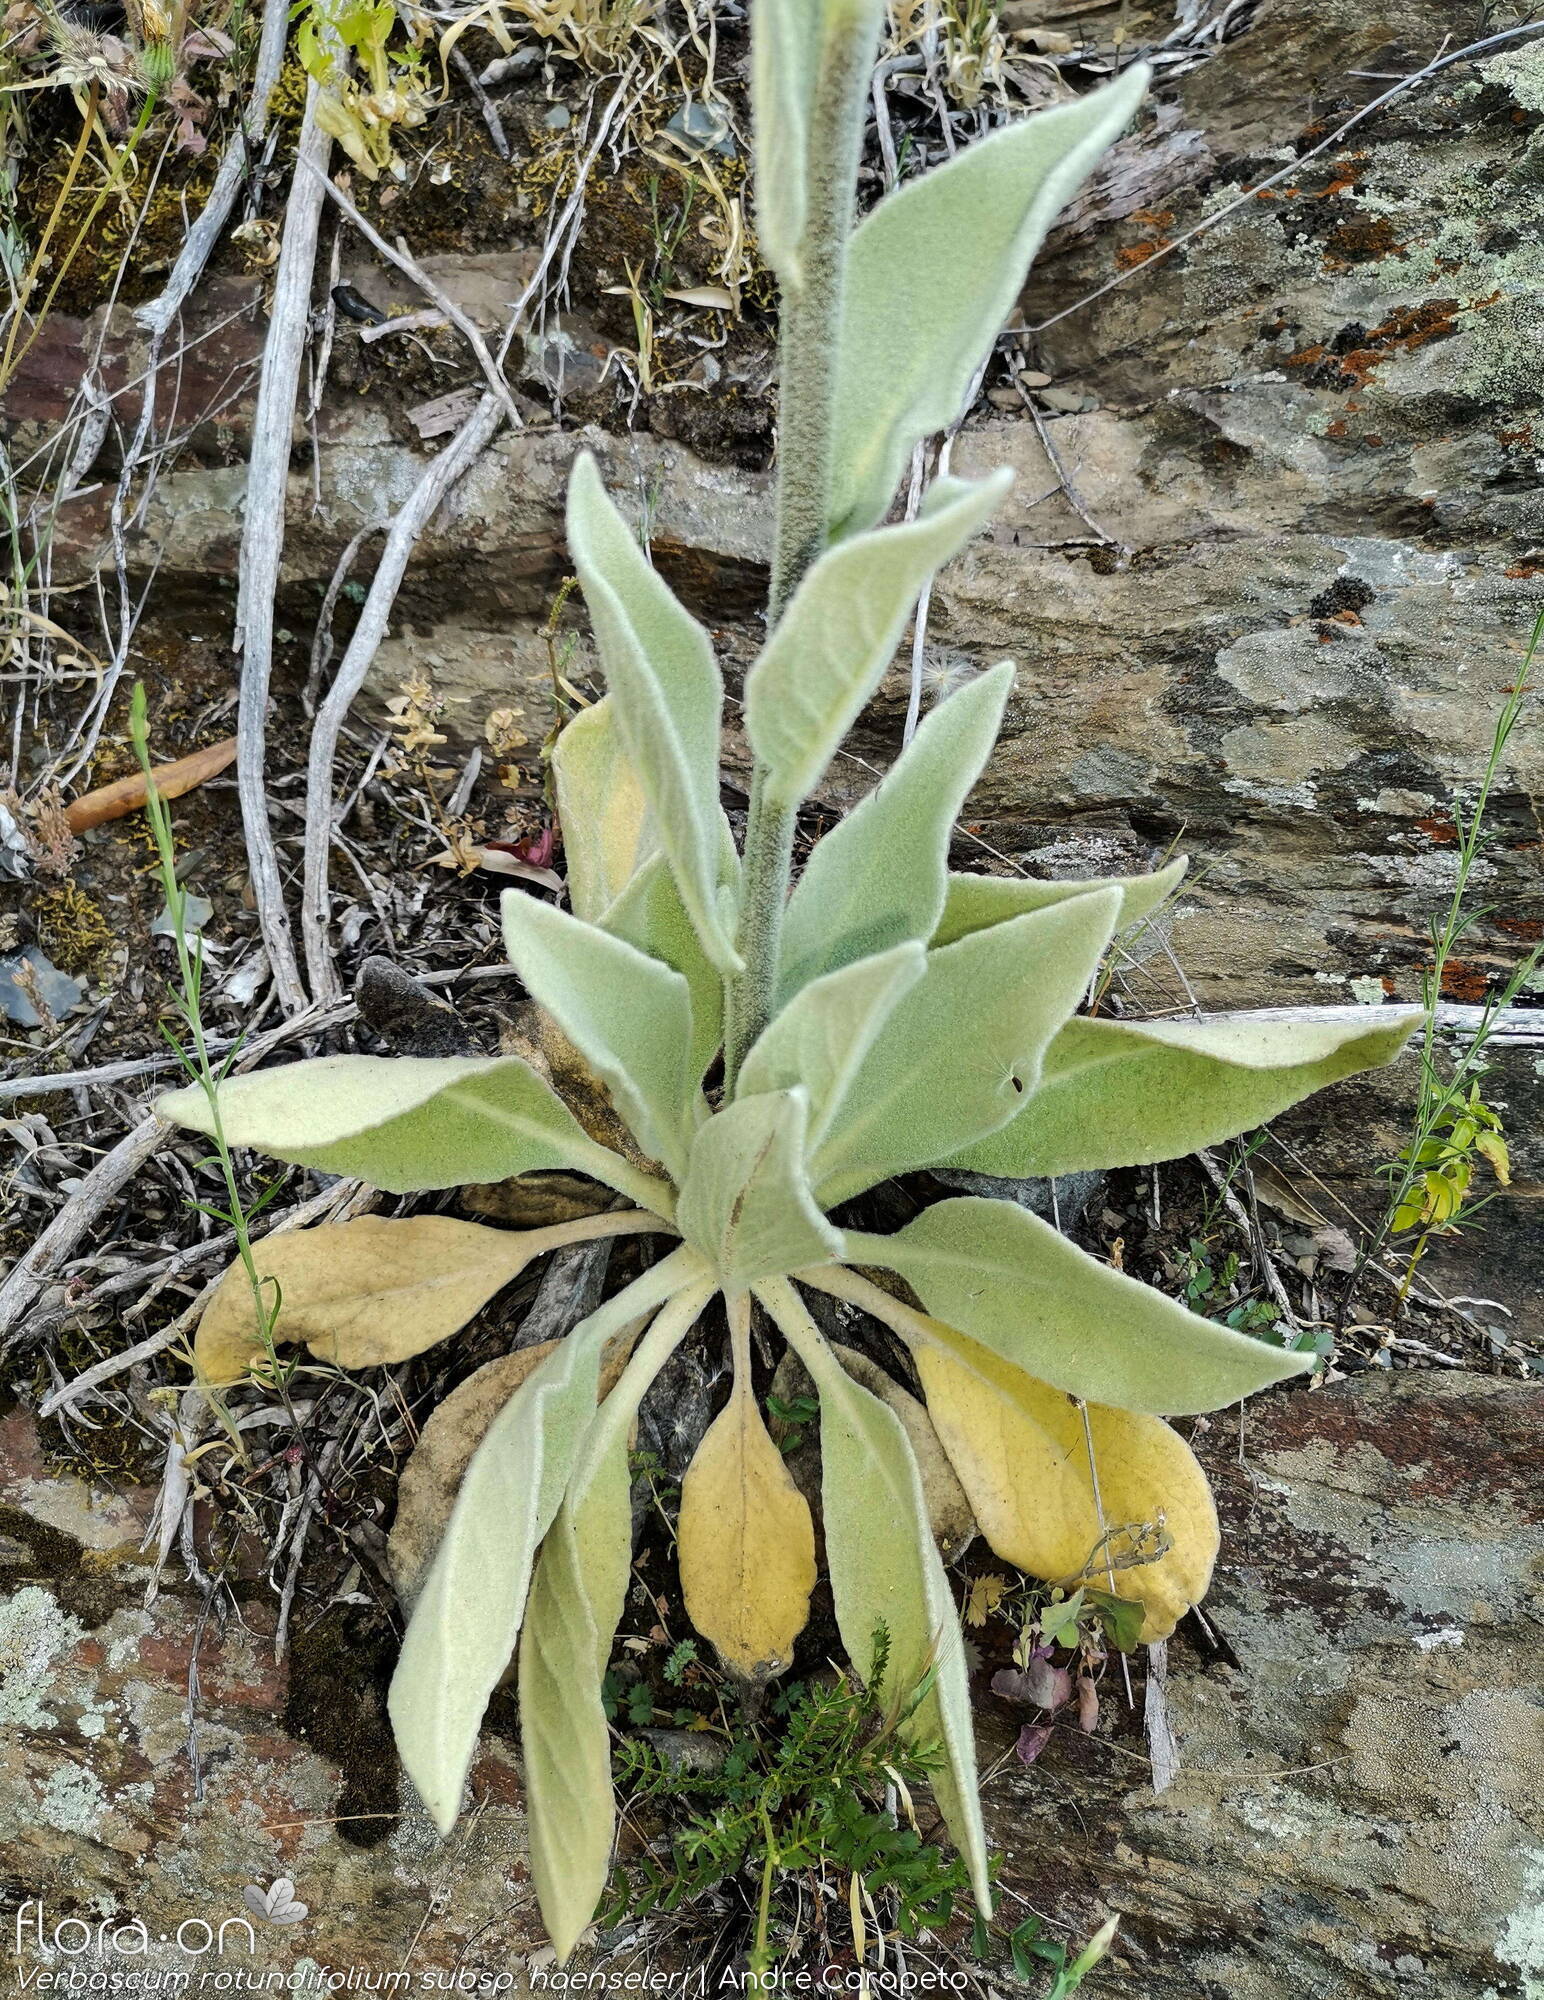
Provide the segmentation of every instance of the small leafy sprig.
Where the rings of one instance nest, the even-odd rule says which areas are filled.
[[[1489,1067],[1485,1054],[1502,1013],[1535,983],[1544,957],[1544,945],[1527,952],[1501,984],[1486,993],[1477,1023],[1444,1062],[1437,1013],[1451,964],[1463,940],[1490,912],[1469,902],[1477,868],[1496,836],[1486,823],[1494,788],[1533,689],[1529,680],[1544,633],[1543,614],[1534,624],[1519,672],[1498,717],[1486,766],[1470,801],[1454,800],[1455,864],[1453,887],[1447,906],[1431,926],[1431,961],[1421,980],[1426,1013],[1420,1044],[1420,1085],[1411,1140],[1383,1170],[1390,1191],[1384,1221],[1356,1267],[1379,1254],[1389,1236],[1415,1236],[1406,1256],[1401,1298],[1407,1297],[1418,1267],[1434,1236],[1450,1235],[1472,1220],[1491,1197],[1469,1198],[1476,1164],[1483,1159],[1502,1188],[1510,1183],[1510,1160],[1500,1113],[1486,1101],[1481,1088]]]
[[[210,1049],[203,1017],[204,952],[202,930],[188,922],[188,892],[179,874],[170,817],[156,784],[150,748],[147,699],[144,684],[137,681],[132,692],[129,721],[130,739],[145,782],[145,807],[177,960],[178,977],[170,1002],[186,1034],[185,1042],[163,1022],[159,1024],[163,1038],[206,1106],[213,1152],[197,1164],[218,1170],[225,1192],[224,1206],[193,1202],[194,1209],[232,1231],[251,1309],[248,1337],[266,1359],[273,1380],[282,1381],[287,1367],[277,1354],[275,1337],[283,1302],[280,1281],[259,1271],[250,1225],[282,1190],[283,1178],[278,1176],[251,1202],[242,1193],[221,1113],[221,1091],[241,1054],[239,1038],[217,1064]]]

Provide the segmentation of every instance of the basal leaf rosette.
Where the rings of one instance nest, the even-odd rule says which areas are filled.
[[[625,827],[590,822],[596,849],[634,862],[592,919],[509,892],[506,941],[526,986],[599,1077],[655,1172],[599,1145],[521,1058],[407,1060],[344,1055],[228,1080],[218,1096],[230,1141],[398,1192],[562,1167],[595,1177],[597,1214],[535,1232],[509,1232],[444,1216],[371,1217],[271,1238],[258,1257],[283,1290],[276,1337],[344,1368],[391,1365],[450,1337],[538,1254],[597,1236],[674,1238],[672,1248],[527,1369],[464,1466],[439,1546],[416,1592],[390,1707],[405,1767],[443,1832],[457,1819],[486,1701],[516,1660],[538,1884],[552,1937],[567,1950],[588,1921],[605,1879],[614,1825],[601,1681],[621,1616],[631,1541],[626,1439],[643,1394],[716,1296],[726,1313],[733,1387],[684,1478],[678,1532],[687,1613],[733,1671],[758,1682],[789,1667],[815,1582],[813,1519],[762,1419],[747,1332],[757,1303],[804,1362],[820,1397],[820,1511],[839,1628],[860,1672],[873,1669],[873,1633],[885,1630],[884,1695],[926,1689],[902,1726],[939,1753],[938,1802],[986,1897],[964,1650],[918,1462],[918,1422],[951,1466],[997,1555],[1047,1582],[1091,1577],[1143,1606],[1143,1638],[1162,1638],[1207,1589],[1218,1533],[1205,1478],[1170,1418],[1218,1408],[1302,1371],[1304,1360],[1207,1320],[1092,1258],[1010,1199],[944,1199],[891,1236],[841,1229],[831,1208],[893,1175],[947,1160],[1021,1174],[1167,1158],[1238,1131],[1320,1085],[1392,1056],[1414,1021],[1392,1011],[1314,1023],[1092,1023],[1075,1012],[1115,934],[1177,884],[1182,863],[1152,878],[1051,884],[950,877],[938,814],[900,810],[909,798],[962,797],[984,761],[1010,676],[999,667],[942,703],[878,791],[818,845],[792,903],[783,1001],[727,1090],[710,1083],[722,1014],[706,949],[660,855]],[[908,1425],[847,1368],[808,1310],[812,1290],[867,1312],[905,1342],[926,1400]],[[194,1350],[210,1383],[230,1384],[260,1353],[245,1274],[234,1268],[206,1309]],[[614,771],[626,754],[596,712],[557,764],[596,754]],[[211,1132],[209,1100],[188,1090],[162,1100],[164,1114]],[[855,905],[826,848],[891,894]],[[612,786],[606,812],[648,811],[643,782]],[[823,924],[807,912],[830,886]],[[1111,1561],[1123,1544],[1149,1559]]]

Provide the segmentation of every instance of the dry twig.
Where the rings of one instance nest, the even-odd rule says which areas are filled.
[[[400,584],[416,541],[449,491],[490,441],[504,412],[500,401],[491,391],[422,476],[394,519],[357,624],[333,682],[315,717],[309,752],[302,921],[307,971],[319,1003],[329,1003],[342,994],[331,952],[328,865],[334,825],[332,782],[338,737],[385,633]]]
[[[274,631],[274,604],[283,545],[289,466],[331,140],[316,121],[318,86],[311,80],[278,263],[253,430],[243,528],[235,645],[241,660],[237,776],[257,915],[281,1004],[291,1016],[303,1011],[308,1001],[295,954],[278,855],[269,821],[266,781],[266,729]]]

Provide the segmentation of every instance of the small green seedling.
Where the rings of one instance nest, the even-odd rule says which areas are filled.
[[[1005,662],[935,706],[883,784],[819,842],[789,894],[795,816],[885,673],[923,584],[991,518],[1009,478],[939,479],[916,519],[882,526],[916,444],[953,421],[1052,219],[1141,103],[1144,70],[986,137],[891,194],[854,228],[857,157],[883,0],[756,0],[752,39],[761,246],[782,285],[781,452],[769,636],[744,685],[754,784],[743,852],[719,805],[722,682],[709,637],[659,577],[588,455],[574,465],[566,525],[609,691],[567,725],[553,752],[571,909],[515,891],[503,903],[507,948],[528,992],[602,1083],[631,1140],[607,1142],[520,1056],[422,1059],[340,1055],[223,1081],[216,1101],[228,1141],[401,1193],[558,1168],[591,1176],[630,1205],[521,1235],[431,1214],[358,1220],[272,1239],[263,1256],[284,1297],[276,1334],[344,1366],[394,1363],[454,1333],[536,1254],[585,1237],[650,1232],[677,1245],[531,1364],[475,1451],[408,1625],[389,1708],[406,1770],[443,1834],[457,1821],[487,1699],[516,1654],[532,1872],[552,1942],[569,1955],[605,1889],[615,1824],[605,1672],[630,1579],[629,1430],[648,1385],[719,1298],[734,1384],[682,1481],[678,1534],[682,1590],[693,1624],[750,1683],[787,1669],[817,1575],[812,1513],[766,1429],[751,1378],[753,1303],[795,1351],[818,1393],[824,1544],[838,1627],[852,1665],[906,1742],[937,1748],[930,1783],[981,1907],[990,1902],[964,1647],[918,1464],[946,1467],[1000,1557],[1049,1582],[1078,1578],[1117,1524],[1147,1524],[1155,1559],[1105,1571],[1155,1640],[1206,1590],[1218,1535],[1206,1479],[1165,1416],[1216,1409],[1304,1369],[1305,1360],[1202,1318],[1089,1256],[1011,1200],[951,1198],[888,1237],[845,1228],[834,1212],[889,1177],[943,1163],[997,1176],[1053,1175],[1169,1159],[1249,1130],[1315,1089],[1395,1055],[1419,1016],[1390,1010],[1355,1019],[1127,1023],[1077,1013],[1111,938],[1170,894],[1185,864],[1132,880],[1051,882],[951,874],[949,833],[992,748],[1013,682]],[[857,1380],[810,1316],[810,1290],[862,1306],[907,1344],[928,1402],[883,1399]],[[211,1300],[197,1342],[210,1381],[238,1379],[261,1340],[236,1280]],[[163,1099],[165,1116],[209,1132],[211,1101],[197,1088]],[[920,1310],[862,1275],[876,1268],[905,1281]]]

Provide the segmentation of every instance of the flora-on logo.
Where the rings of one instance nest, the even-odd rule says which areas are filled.
[[[13,1954],[18,1960],[31,1951],[46,1960],[57,1954],[68,1959],[86,1954],[132,1956],[148,1956],[153,1943],[170,1944],[196,1958],[212,1951],[225,1955],[227,1930],[244,1935],[247,1954],[255,1952],[255,1932],[246,1917],[224,1919],[217,1930],[203,1918],[188,1918],[179,1923],[174,1933],[161,1932],[153,1939],[142,1918],[106,1918],[92,1923],[76,1915],[52,1921],[42,1899],[28,1899],[18,1907],[15,1918]],[[293,1916],[276,1920],[294,1922]]]
[[[276,1879],[266,1891],[254,1884],[246,1887],[243,1892],[243,1901],[247,1909],[261,1919],[279,1925],[299,1924],[308,1914],[308,1906],[294,1899],[294,1881],[281,1877]]]

